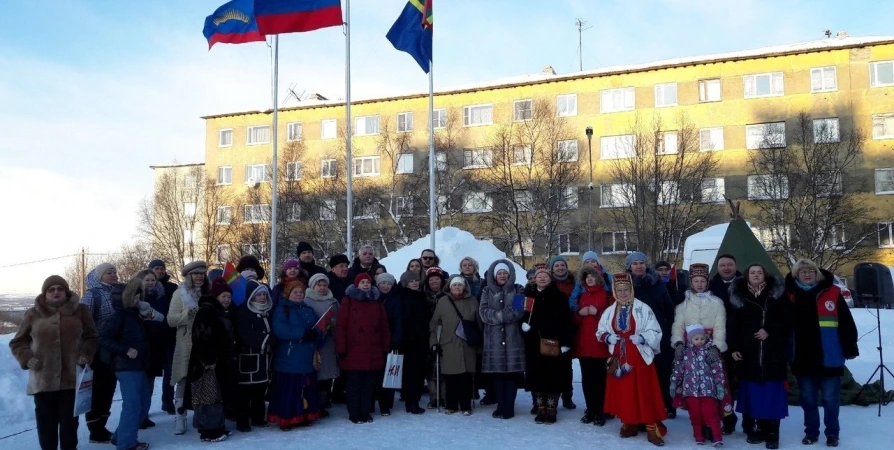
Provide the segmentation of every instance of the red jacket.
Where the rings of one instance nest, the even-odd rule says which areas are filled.
[[[375,288],[368,292],[364,292],[352,285],[346,289],[346,296],[339,306],[335,334],[335,341],[336,351],[339,356],[339,367],[343,370],[384,370],[386,354],[389,352],[391,339],[386,312],[383,303],[379,300],[379,291]]]
[[[575,312],[574,319],[578,326],[574,350],[574,357],[581,358],[606,358],[610,356],[607,344],[602,342],[597,342],[596,333],[599,321],[604,311],[613,303],[614,299],[608,296],[603,286],[597,285],[593,286],[585,286],[584,290],[579,299],[579,305],[581,309],[588,306],[594,306],[598,311],[597,315],[591,315],[581,316]]]
[[[566,299],[570,296],[574,289],[576,283],[574,275],[569,272],[567,278],[564,280],[559,280],[554,277],[553,278],[554,283],[559,289],[566,297]]]

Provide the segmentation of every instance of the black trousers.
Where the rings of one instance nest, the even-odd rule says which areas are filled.
[[[249,384],[239,384],[237,387],[237,423],[240,425],[247,425],[251,424],[258,425],[266,423],[266,407],[265,402],[268,383]]]
[[[564,380],[562,394],[562,399],[565,401],[570,401],[573,396],[573,359],[566,355],[568,354],[564,354],[559,357],[564,361],[562,363],[565,369],[564,372]]]
[[[317,384],[320,398],[320,409],[322,410],[327,409],[331,407],[331,393],[333,385],[334,379],[329,379],[327,380],[318,380]]]
[[[518,391],[518,381],[521,374],[513,373],[489,373],[488,376],[492,382],[492,390],[496,398],[497,404],[497,413],[508,419],[514,417],[515,413],[515,404]]]
[[[606,359],[602,358],[579,358],[582,378],[582,387],[585,399],[587,413],[592,416],[600,419],[604,414],[605,393],[607,377],[606,364]]]
[[[376,376],[382,376],[383,372],[379,370],[369,371],[346,371],[342,372],[345,384],[346,392],[346,400],[348,412],[351,418],[361,418],[371,414],[374,403],[375,381]]]
[[[376,384],[376,397],[378,401],[380,413],[383,412],[390,412],[394,405],[395,390],[382,387],[384,377],[381,375],[375,378]],[[373,404],[372,410],[375,409]]]
[[[462,373],[451,375],[442,375],[446,382],[446,409],[453,410],[471,411],[471,405],[473,393],[473,373]]]
[[[94,372],[92,402],[91,407],[91,411],[85,414],[88,428],[91,434],[98,432],[104,434],[106,430],[106,425],[110,414],[110,410],[117,384],[117,377],[109,364],[102,362],[98,353],[91,366]]]
[[[404,368],[401,391],[404,399],[405,405],[418,405],[425,389],[425,382],[427,363],[427,355],[423,354],[411,354],[409,353],[404,355]]]
[[[655,357],[654,361],[659,382],[666,410],[669,411],[674,410],[672,397],[670,391],[670,384],[673,368],[673,362],[674,352],[672,351],[664,352],[664,351]]]
[[[79,424],[78,416],[73,418],[75,394],[75,389],[47,392],[34,393],[35,415],[39,442],[41,450],[56,450],[60,448],[64,450],[75,450],[78,445],[78,439],[77,432]]]

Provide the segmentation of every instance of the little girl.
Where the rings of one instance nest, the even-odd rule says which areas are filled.
[[[719,402],[725,397],[725,375],[721,360],[710,356],[711,345],[705,329],[700,323],[686,326],[686,334],[688,342],[681,359],[676,360],[670,386],[672,393],[682,395],[691,420],[695,439],[698,446],[705,443],[704,426],[711,430],[713,446],[722,446],[721,422]]]

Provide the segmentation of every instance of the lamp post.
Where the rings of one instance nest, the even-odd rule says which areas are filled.
[[[590,126],[586,126],[585,133],[587,138],[588,144],[589,170],[589,181],[588,190],[589,194],[588,203],[588,220],[587,224],[588,244],[588,251],[593,251],[592,240],[592,205],[594,185],[593,184],[592,155],[592,144],[593,128]]]

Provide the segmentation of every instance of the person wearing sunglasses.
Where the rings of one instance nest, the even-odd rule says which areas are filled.
[[[431,267],[439,267],[440,261],[434,250],[426,249],[421,252],[420,259],[422,263],[423,268],[423,272],[427,272]]]

